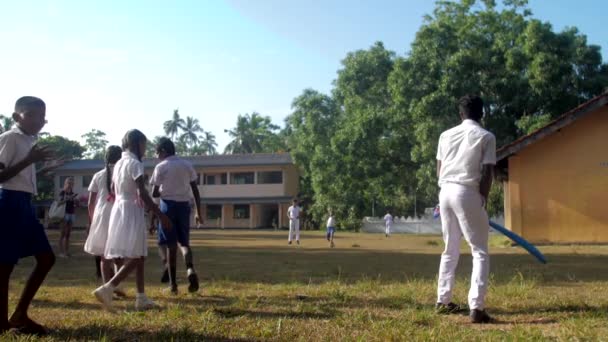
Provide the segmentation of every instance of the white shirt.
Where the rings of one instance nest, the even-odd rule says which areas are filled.
[[[461,124],[442,133],[439,140],[437,155],[437,160],[441,162],[441,166],[438,184],[453,183],[469,186],[478,187],[481,180],[482,165],[496,165],[496,143],[495,136],[480,126],[481,125],[473,120],[465,119]]]
[[[175,156],[169,156],[156,166],[150,180],[150,184],[160,187],[161,198],[167,200],[183,202],[189,202],[192,196],[192,191],[190,183],[197,181],[197,174],[190,162]]]
[[[301,211],[301,207],[291,205],[288,209],[288,216],[290,220],[295,220],[299,219],[299,216]]]
[[[36,142],[36,137],[25,134],[20,128],[14,126],[14,128],[0,135],[0,162],[7,168],[13,166],[24,159],[29,153]],[[0,188],[4,189],[32,193],[30,194],[37,195],[35,164],[30,164],[15,176],[1,184]]]
[[[89,186],[88,191],[92,193],[97,193],[97,199],[98,203],[101,200],[106,201],[109,194],[107,183],[106,170],[105,168],[95,173]],[[110,186],[112,181],[110,178]]]
[[[327,227],[329,228],[331,227],[335,227],[335,218],[332,216],[331,215],[328,219],[327,223]]]
[[[392,215],[388,214],[387,213],[384,217],[384,220],[387,225],[392,224],[393,220],[393,219]]]
[[[137,183],[134,181],[144,175],[144,167],[142,162],[138,160],[136,156],[129,152],[123,152],[122,157],[116,164],[113,171],[112,179],[117,199],[132,200],[138,200],[139,198]]]

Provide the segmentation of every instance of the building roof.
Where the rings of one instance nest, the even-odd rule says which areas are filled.
[[[194,167],[228,167],[251,166],[263,166],[286,165],[294,164],[289,153],[256,153],[254,154],[237,154],[215,155],[196,156],[182,157],[190,161]],[[104,167],[104,160],[72,160],[55,169],[55,171],[75,171],[98,170]],[[147,168],[152,168],[160,161],[155,158],[144,159],[144,166]]]
[[[554,133],[601,107],[608,106],[608,92],[606,92],[594,98],[563,114],[559,117],[545,126],[504,146],[497,150],[497,161],[499,162],[515,154],[524,148],[533,143],[553,134]]]

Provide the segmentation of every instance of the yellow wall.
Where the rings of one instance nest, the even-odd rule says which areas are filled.
[[[589,243],[608,242],[608,212],[606,205],[608,198],[608,150],[606,142],[608,129],[608,107],[603,107],[545,138],[524,148],[516,155],[509,158],[509,179],[505,187],[505,220],[508,227],[533,242],[553,242],[558,243],[585,242]]]

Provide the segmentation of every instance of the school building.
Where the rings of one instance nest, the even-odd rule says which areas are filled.
[[[497,150],[497,173],[499,178],[503,179],[504,195],[505,225],[513,231],[532,242],[541,243],[608,243],[608,211],[606,205],[608,198],[608,93],[605,93],[564,114],[544,127]]]
[[[183,157],[192,163],[198,174],[197,182],[201,198],[204,222],[201,228],[268,228],[288,226],[287,210],[298,193],[299,175],[290,155],[285,152],[275,154],[241,154]],[[84,228],[88,225],[86,206],[89,184],[94,174],[105,167],[103,160],[73,160],[56,169],[54,176],[56,199],[67,177],[74,177],[74,192],[78,194],[80,207],[77,209],[75,226]],[[155,159],[144,159],[145,173],[150,176],[159,160]],[[194,210],[192,216],[192,226],[194,227]]]

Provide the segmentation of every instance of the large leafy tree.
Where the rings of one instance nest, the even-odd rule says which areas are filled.
[[[185,124],[184,120],[180,117],[179,110],[175,109],[173,112],[172,118],[171,119],[164,122],[163,127],[165,133],[173,139],[179,134],[180,130],[182,130]]]
[[[200,141],[199,147],[201,150],[203,155],[204,154],[213,155],[217,154],[217,145],[216,138],[214,134],[208,131],[204,131],[202,135],[201,135],[199,139]]]
[[[85,146],[86,151],[84,154],[85,157],[91,159],[103,159],[105,154],[105,150],[108,144],[105,133],[101,131],[96,129],[92,129],[91,131],[81,136],[85,141],[84,148]]]
[[[239,115],[237,118],[237,125],[232,129],[226,129],[225,131],[230,136],[232,140],[226,147],[224,153],[230,154],[241,153],[251,153],[274,152],[277,144],[276,135],[280,127],[272,123],[270,117],[261,115],[258,113],[254,112],[251,114]]]

